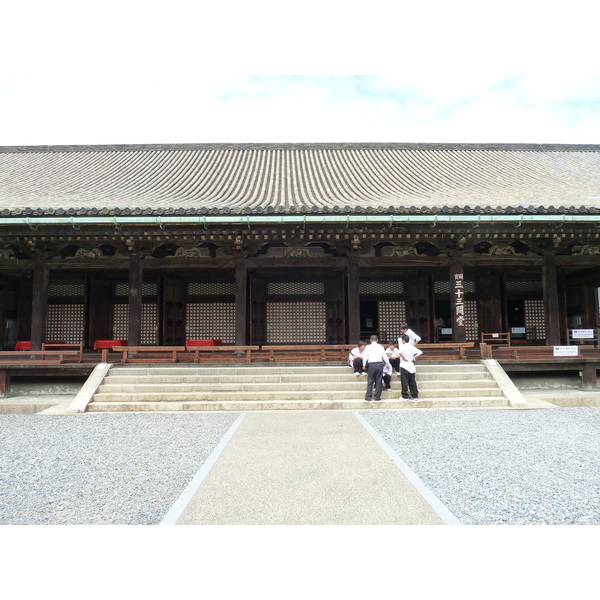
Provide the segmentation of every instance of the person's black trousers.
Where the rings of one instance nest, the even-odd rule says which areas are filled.
[[[380,400],[382,391],[383,362],[369,362],[367,365],[367,372],[368,376],[367,381],[367,387],[365,399],[367,401],[371,400],[373,392],[373,388],[375,385],[375,400]]]
[[[413,399],[418,399],[418,391],[416,381],[416,373],[411,373],[405,369],[401,367],[401,394],[403,399],[408,399],[408,392],[410,389],[410,394]]]

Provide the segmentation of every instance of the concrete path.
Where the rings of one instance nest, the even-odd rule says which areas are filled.
[[[212,465],[192,483],[167,516],[162,524],[263,525],[297,524],[356,525],[408,525],[441,524],[452,522],[453,516],[436,506],[436,499],[426,490],[419,490],[420,482],[409,472],[404,474],[401,461],[394,459],[385,445],[355,413],[347,411],[265,411],[244,413],[237,428]]]

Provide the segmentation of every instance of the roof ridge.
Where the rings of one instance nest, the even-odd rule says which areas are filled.
[[[74,145],[42,145],[0,146],[0,153],[55,152],[115,152],[138,151],[170,151],[193,150],[238,150],[251,149],[278,150],[297,149],[304,150],[317,149],[322,150],[326,149],[337,150],[351,149],[364,150],[417,150],[512,151],[571,152],[600,152],[600,144],[556,144],[534,143],[435,143],[367,142],[363,143],[353,142],[320,142],[318,143],[195,143],[151,144],[122,144]]]

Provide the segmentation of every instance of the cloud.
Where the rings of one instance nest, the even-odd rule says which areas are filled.
[[[600,77],[554,77],[490,74],[479,77],[449,74],[437,77],[425,74],[369,76],[319,75],[252,76],[246,75],[182,76],[181,65],[167,75],[146,69],[136,70],[135,61],[126,63],[110,77],[89,70],[74,78],[63,72],[45,72],[33,77],[26,73],[3,80],[6,92],[0,95],[0,145],[37,144],[257,142],[491,142],[597,143],[600,138]]]

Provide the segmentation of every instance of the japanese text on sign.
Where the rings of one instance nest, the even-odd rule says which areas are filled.
[[[455,322],[457,327],[465,327],[465,317],[464,294],[464,279],[462,273],[454,273],[454,285],[455,307]]]

